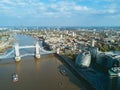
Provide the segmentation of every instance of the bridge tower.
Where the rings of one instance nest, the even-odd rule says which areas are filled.
[[[35,56],[38,60],[40,57],[40,47],[38,42],[36,42],[36,47],[35,45],[36,51]]]
[[[15,45],[15,61],[17,61],[17,62],[21,60],[20,54],[19,51],[19,44],[17,42]]]

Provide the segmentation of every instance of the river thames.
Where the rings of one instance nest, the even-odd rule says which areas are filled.
[[[41,60],[36,60],[35,58],[31,56],[23,57],[21,61],[16,63],[13,58],[8,59],[4,59],[0,60],[0,90],[41,90],[39,89],[44,90],[89,90],[88,88],[83,81],[81,81],[78,79],[76,77],[60,60],[53,55],[42,55],[40,59]],[[18,41],[20,45],[27,45],[34,44],[35,42],[35,41],[32,37],[28,36],[20,35],[16,35],[15,37]],[[12,83],[12,73],[17,73],[19,77],[19,81],[14,83],[13,81]],[[65,70],[67,75],[64,75],[60,73],[60,69],[64,69]],[[20,51],[20,53],[25,53],[24,49],[23,51]],[[32,48],[31,50],[30,52],[32,52]],[[26,51],[28,52],[28,50]]]

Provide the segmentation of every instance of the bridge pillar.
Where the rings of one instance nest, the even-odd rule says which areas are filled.
[[[38,60],[40,57],[40,47],[38,42],[36,42],[36,51],[35,56]]]
[[[19,44],[17,42],[15,45],[15,61],[17,61],[17,62],[21,60],[20,54],[19,51]]]

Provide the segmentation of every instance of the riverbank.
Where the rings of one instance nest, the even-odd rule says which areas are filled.
[[[80,79],[84,80],[90,89],[88,90],[104,90],[104,89],[101,84],[97,76],[95,71],[94,70],[89,68],[83,69],[82,69],[78,67],[70,60],[67,60],[69,59],[61,55],[55,54],[56,57],[60,58],[61,61],[67,65],[70,69],[78,78],[78,79],[82,80]]]
[[[3,54],[7,49],[12,47],[15,40],[13,36],[12,35],[8,35],[8,37],[4,37],[6,38],[0,40],[0,54]]]

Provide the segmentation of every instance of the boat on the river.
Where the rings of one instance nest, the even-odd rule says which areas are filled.
[[[16,82],[20,79],[18,79],[18,74],[14,73],[12,75],[12,81],[14,82]]]
[[[116,76],[120,77],[120,67],[112,67],[112,68],[108,70],[108,72],[111,77]]]
[[[90,51],[83,51],[77,56],[76,60],[76,64],[81,67],[89,67],[91,62],[91,56]]]
[[[65,76],[67,76],[67,73],[65,69],[60,69],[60,73]]]

